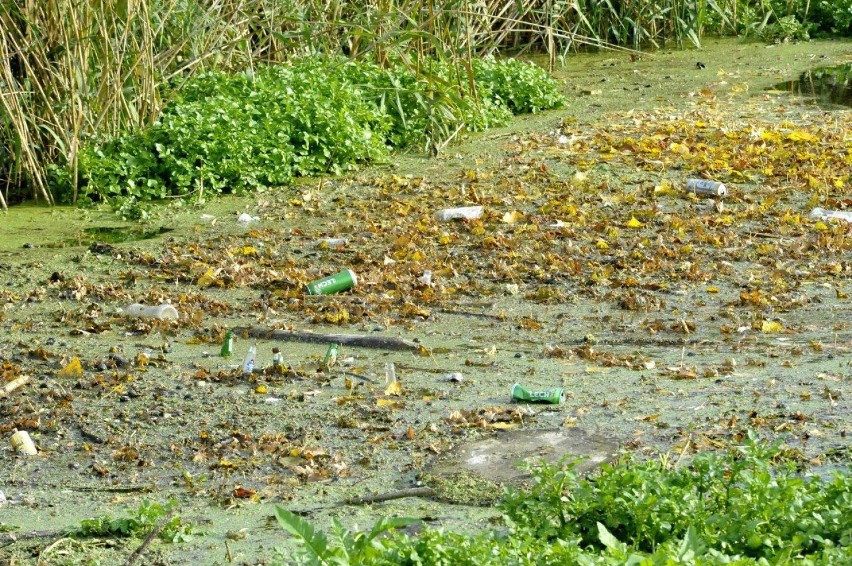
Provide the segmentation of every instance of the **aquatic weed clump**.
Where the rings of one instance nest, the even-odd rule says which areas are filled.
[[[441,60],[418,72],[398,62],[387,67],[340,57],[315,56],[296,58],[287,64],[234,74],[217,71],[201,74],[183,84],[155,122],[144,130],[88,143],[80,154],[79,195],[83,201],[111,201],[119,209],[127,200],[146,201],[193,194],[239,193],[247,190],[285,185],[295,177],[342,173],[364,163],[384,160],[392,149],[421,145],[438,152],[463,129],[471,131],[505,124],[513,113],[535,112],[560,105],[563,99],[550,75],[531,63],[489,58],[476,62],[469,82],[464,68]]]
[[[540,564],[758,564],[796,562],[815,564],[845,564],[852,558],[852,516],[848,513],[852,499],[852,481],[847,473],[838,472],[829,478],[801,474],[792,462],[784,461],[781,446],[762,443],[751,433],[745,443],[722,455],[705,453],[680,466],[663,459],[641,462],[629,457],[605,466],[591,476],[580,476],[571,465],[561,467],[543,463],[533,469],[533,483],[527,488],[508,487],[500,505],[505,521],[503,528],[472,535],[427,529],[416,535],[399,535],[379,539],[370,534],[371,545],[362,545],[356,555],[339,549],[353,547],[348,541],[365,538],[337,526],[340,545],[336,546],[323,536],[318,546],[316,531],[291,514],[278,512],[281,525],[304,542],[302,563],[320,563],[328,558],[346,556],[345,564],[467,565]],[[387,521],[379,524],[386,531]]]

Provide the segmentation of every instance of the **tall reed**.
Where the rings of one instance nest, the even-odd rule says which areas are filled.
[[[23,190],[52,204],[51,185],[63,182],[71,186],[67,192],[76,200],[76,165],[81,144],[150,125],[156,119],[169,91],[195,72],[212,68],[239,71],[281,62],[294,54],[338,51],[384,64],[392,59],[410,66],[426,81],[433,81],[434,96],[423,104],[433,105],[437,117],[460,96],[475,95],[470,67],[471,58],[497,51],[520,52],[531,48],[549,53],[552,62],[581,45],[634,49],[663,42],[663,38],[699,40],[693,8],[710,0],[533,0],[367,0],[359,3],[331,0],[0,0],[0,191],[21,198]],[[436,59],[458,62],[462,71],[452,84],[438,82],[427,63]],[[435,130],[436,144],[445,143],[453,132]],[[59,168],[72,173],[57,178]]]

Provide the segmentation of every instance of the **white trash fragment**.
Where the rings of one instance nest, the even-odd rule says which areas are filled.
[[[209,214],[202,214],[200,217],[201,220],[206,222],[210,222],[211,224],[215,224],[216,220],[216,216]]]
[[[421,284],[431,288],[432,285],[432,274],[431,270],[424,270],[423,275],[417,278],[417,281]]]
[[[840,219],[848,222],[852,222],[852,211],[846,211],[828,210],[817,207],[812,210],[810,214],[811,218],[828,219]]]
[[[133,303],[124,309],[124,313],[130,316],[146,318],[169,319],[175,319],[179,318],[178,312],[172,304],[165,303],[158,305],[148,306],[137,303]]]
[[[695,194],[716,196],[723,197],[728,194],[727,188],[723,183],[715,181],[700,179],[687,179],[686,190]]]
[[[252,222],[257,221],[258,221],[260,217],[252,216],[246,213],[242,213],[237,219],[237,221],[243,224],[248,224]]]
[[[483,206],[472,206],[470,207],[462,207],[445,209],[438,211],[435,215],[438,220],[443,221],[448,221],[456,219],[463,219],[470,220],[480,218],[483,212]]]
[[[505,285],[506,293],[513,296],[518,294],[520,290],[519,285],[517,284],[511,283],[513,284],[507,284]]]
[[[26,455],[37,455],[38,451],[35,446],[33,441],[27,431],[16,431],[10,438],[10,443],[16,451]]]
[[[444,381],[450,382],[459,383],[464,381],[464,375],[460,372],[454,372],[449,374],[444,377]]]
[[[395,369],[395,364],[392,362],[387,362],[385,365],[385,384],[389,385],[397,381]]]

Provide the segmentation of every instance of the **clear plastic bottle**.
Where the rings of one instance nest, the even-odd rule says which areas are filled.
[[[243,365],[243,373],[246,375],[251,375],[254,369],[255,363],[256,352],[257,350],[256,345],[252,345],[249,349],[244,360]]]

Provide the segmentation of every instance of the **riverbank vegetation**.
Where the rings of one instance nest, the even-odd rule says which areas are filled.
[[[848,475],[802,477],[780,444],[770,445],[750,433],[741,445],[724,454],[704,453],[687,462],[666,458],[641,463],[628,458],[614,465],[606,465],[593,477],[581,477],[572,469],[542,464],[533,470],[533,483],[529,489],[508,489],[500,505],[505,522],[504,527],[474,536],[428,529],[416,536],[378,537],[388,529],[406,527],[411,521],[384,518],[370,531],[349,531],[338,525],[331,539],[298,516],[279,507],[276,517],[283,528],[303,542],[301,564],[451,565],[481,564],[744,564],[846,564],[852,557],[852,520],[847,511],[852,500],[852,484]]]
[[[506,98],[496,105],[494,83],[481,85],[485,55],[518,55],[533,51],[547,53],[551,66],[580,48],[638,49],[699,44],[703,35],[741,35],[765,41],[801,40],[814,35],[848,35],[852,29],[852,0],[681,0],[622,2],[485,2],[474,5],[460,0],[375,0],[356,4],[347,2],[215,0],[102,0],[90,3],[2,1],[0,9],[0,190],[7,201],[31,196],[48,202],[74,200],[119,192],[144,199],[208,187],[237,189],[262,181],[285,182],[289,175],[346,169],[352,162],[376,157],[376,150],[413,143],[438,152],[461,131],[486,127],[505,119],[505,110],[528,111],[549,107],[514,108]],[[366,121],[358,127],[374,128],[384,112],[397,119],[386,139],[371,139],[364,155],[347,151],[322,158],[324,166],[318,170],[264,154],[251,157],[269,162],[270,170],[234,183],[210,169],[209,159],[194,163],[146,151],[130,160],[118,148],[152,143],[196,159],[200,139],[167,138],[170,148],[153,139],[182,118],[180,106],[169,107],[187,85],[229,88],[249,76],[266,89],[277,71],[266,69],[284,63],[313,72],[342,57],[359,63],[335,66],[350,81],[353,68],[375,80],[360,91],[367,99],[348,97]],[[507,83],[526,91],[540,88],[540,76],[522,65],[502,66],[492,67],[511,72]],[[302,116],[286,125],[290,139],[316,136]],[[266,144],[267,138],[248,132],[240,144]],[[162,170],[173,165],[178,168],[166,173],[143,173],[139,179],[130,178],[140,168]],[[347,85],[336,76],[337,91],[320,94],[342,96]],[[299,78],[302,87],[314,88],[317,75]],[[320,140],[318,149],[336,143],[334,138]],[[208,123],[218,119],[211,113],[197,118]],[[258,94],[258,89],[246,88],[233,94]],[[114,166],[111,170],[92,156],[101,156]],[[163,189],[163,174],[176,182]],[[229,163],[226,167],[244,167],[246,163]]]

